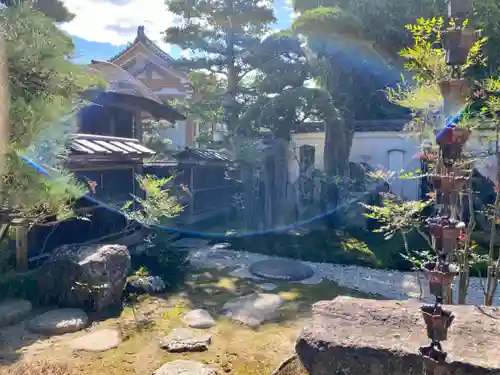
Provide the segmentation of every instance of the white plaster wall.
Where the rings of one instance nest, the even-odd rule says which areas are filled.
[[[389,152],[392,150],[401,150],[403,153],[403,163],[407,172],[414,171],[420,168],[420,160],[413,157],[419,150],[417,141],[408,137],[400,132],[356,132],[354,136],[353,143],[351,150],[350,161],[358,163],[363,162],[375,169],[384,168],[389,169]],[[315,164],[317,169],[323,169],[324,133],[313,133],[295,134],[292,139],[293,144],[292,148],[298,149],[298,147],[307,144],[315,147]],[[410,180],[400,180],[402,194],[405,199],[419,199],[419,181],[415,179]],[[298,169],[296,160],[290,160],[290,177],[292,181],[298,176]]]
[[[180,150],[184,149],[187,145],[186,132],[186,125],[185,121],[177,121],[174,127],[162,130],[162,135],[166,138],[170,139],[171,144],[167,145],[167,149],[172,150]]]

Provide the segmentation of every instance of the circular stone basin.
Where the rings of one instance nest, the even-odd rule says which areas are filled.
[[[269,259],[256,262],[250,265],[249,270],[253,275],[263,278],[277,280],[300,281],[311,277],[314,273],[311,267],[301,262],[288,259]]]

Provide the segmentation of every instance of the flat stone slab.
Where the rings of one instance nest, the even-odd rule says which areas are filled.
[[[204,248],[209,246],[207,240],[200,239],[196,238],[183,238],[181,239],[176,241],[172,243],[171,244],[172,247],[182,249],[189,249]]]
[[[8,300],[0,303],[0,327],[15,324],[19,322],[28,316],[32,310],[32,304],[26,300],[21,299],[17,300]]]
[[[174,361],[168,362],[161,367],[152,374],[155,375],[217,375],[217,371],[213,368],[201,363],[193,361],[181,360]]]
[[[211,342],[211,335],[207,334],[199,334],[189,329],[181,328],[174,329],[160,341],[160,347],[170,352],[195,352],[206,351]]]
[[[119,332],[115,330],[107,329],[103,329],[85,335],[77,338],[71,341],[69,345],[72,349],[77,350],[87,351],[94,352],[100,352],[109,350],[118,347],[121,341]]]
[[[47,335],[55,335],[76,332],[85,328],[88,326],[89,322],[88,316],[83,310],[77,309],[71,309],[60,309],[49,311],[34,318],[28,322],[27,327],[30,331]]]
[[[223,307],[226,316],[242,324],[251,328],[257,328],[264,322],[275,318],[277,314],[277,310],[284,304],[283,298],[276,294],[256,293],[239,297],[226,303]]]
[[[295,281],[300,281],[312,277],[314,272],[312,268],[301,262],[289,259],[268,259],[266,260],[262,260],[254,263],[249,266],[249,271],[254,275],[262,278],[278,280]]]
[[[214,320],[208,311],[201,309],[197,309],[188,312],[181,317],[182,322],[192,328],[203,329],[207,329],[212,327],[216,324]]]
[[[296,344],[296,353],[310,375],[329,375],[339,373],[346,375],[373,374],[396,375],[422,375],[422,358],[418,352],[419,347],[430,344],[420,309],[422,304],[415,301],[386,301],[354,298],[342,296],[330,301],[322,301],[313,305],[312,318],[306,322]],[[453,375],[488,375],[500,373],[500,357],[497,352],[500,345],[500,309],[468,305],[452,305],[444,308],[453,312],[455,319],[448,332],[448,339],[443,344],[443,348],[448,354],[448,361],[442,374]]]

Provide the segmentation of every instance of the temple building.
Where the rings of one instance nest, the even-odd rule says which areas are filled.
[[[128,72],[132,76],[140,81],[158,97],[164,101],[175,99],[189,99],[192,93],[191,86],[188,75],[171,67],[173,58],[159,47],[150,39],[145,34],[144,26],[139,26],[135,40],[123,51],[109,60],[113,64],[117,65]],[[196,133],[195,118],[189,117],[184,121],[179,121],[172,125],[172,127],[164,130],[164,137],[171,140],[171,144],[166,146],[172,150],[182,150],[186,147],[192,147],[195,143]]]

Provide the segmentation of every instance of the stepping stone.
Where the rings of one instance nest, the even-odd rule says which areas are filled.
[[[201,309],[197,309],[186,313],[181,318],[182,322],[192,328],[203,329],[207,329],[212,327],[216,324],[214,320],[208,311]]]
[[[94,352],[99,352],[106,351],[110,349],[117,348],[121,341],[120,335],[116,330],[106,329],[96,331],[77,338],[71,341],[69,345],[72,349],[76,350],[80,350]]]
[[[206,351],[211,342],[211,335],[207,334],[200,335],[193,331],[189,329],[181,328],[177,328],[172,330],[169,334],[160,341],[160,347],[170,352],[195,352]]]
[[[161,367],[152,374],[155,375],[217,375],[217,371],[213,368],[201,363],[193,361],[181,360],[176,360],[174,361],[168,362]]]
[[[249,270],[253,275],[263,278],[278,280],[295,281],[301,281],[311,277],[314,273],[313,269],[304,263],[289,259],[268,259],[256,262],[250,265]]]
[[[27,317],[32,310],[32,305],[29,301],[20,299],[21,300],[8,300],[0,303],[0,327],[16,324],[22,320]]]
[[[34,318],[27,323],[27,328],[33,332],[48,335],[55,335],[76,332],[87,327],[89,323],[88,317],[84,311],[79,309],[71,309],[60,309],[49,311]]]
[[[284,302],[283,298],[276,294],[265,294],[252,294],[239,297],[226,303],[223,307],[226,316],[242,324],[251,328],[258,328],[263,322],[271,320],[277,316],[277,309],[283,306]]]
[[[177,241],[176,241],[171,244],[171,247],[182,249],[182,248],[187,249],[195,249],[208,247],[208,241],[202,239],[194,238],[183,238]]]
[[[261,289],[265,291],[271,291],[276,289],[277,287],[278,286],[272,283],[264,283],[262,284],[258,284],[257,286]]]

